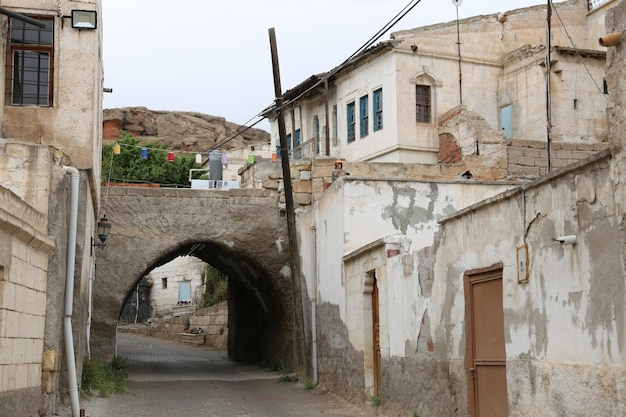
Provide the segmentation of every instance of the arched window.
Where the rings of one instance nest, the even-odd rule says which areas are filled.
[[[424,72],[418,74],[413,78],[412,82],[415,86],[415,112],[416,122],[419,123],[432,124],[436,116],[435,101],[435,91],[437,87],[440,87],[440,83],[431,75],[424,71]]]

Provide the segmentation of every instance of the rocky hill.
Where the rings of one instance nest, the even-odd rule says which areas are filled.
[[[236,133],[241,127],[220,117],[191,112],[156,111],[141,107],[131,107],[127,108],[105,109],[103,123],[103,139],[106,143],[118,139],[122,130],[132,134],[142,141],[163,143],[167,144],[167,148],[173,150],[205,152],[214,148],[216,144]],[[218,147],[222,151],[246,148],[252,145],[264,145],[270,143],[270,133],[260,129],[250,128],[238,134],[231,140]]]

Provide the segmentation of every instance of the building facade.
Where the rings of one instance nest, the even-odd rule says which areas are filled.
[[[99,213],[103,75],[101,43],[100,1],[59,2],[48,0],[6,0],[0,9],[0,22],[3,34],[0,94],[0,157],[1,227],[0,272],[0,414],[23,417],[55,414],[59,409],[71,405],[63,398],[72,398],[71,407],[77,414],[77,387],[69,382],[72,374],[81,374],[82,360],[88,349],[89,292],[94,263],[92,242]],[[63,307],[66,293],[70,294],[69,309]],[[75,367],[66,360],[72,357],[76,363]]]
[[[319,382],[358,404],[380,398],[385,415],[462,416],[551,416],[587,414],[622,415],[626,402],[620,389],[626,377],[623,355],[624,315],[623,217],[622,156],[623,45],[603,49],[597,40],[607,32],[623,32],[625,2],[592,3],[573,1],[554,4],[576,47],[567,46],[563,33],[554,35],[550,71],[553,124],[548,132],[546,106],[545,6],[461,20],[462,56],[463,88],[458,81],[459,60],[453,48],[457,25],[445,24],[395,33],[390,41],[376,46],[329,78],[326,93],[308,89],[324,77],[313,77],[285,94],[287,133],[291,132],[291,158],[307,158],[318,153],[315,143],[305,152],[306,135],[293,142],[297,129],[319,139],[321,155],[327,142],[330,156],[340,157],[330,179],[316,191],[311,206],[299,209],[297,221],[302,272],[308,298],[304,310],[311,351],[312,373]],[[377,106],[375,98],[381,88],[384,96],[382,129],[374,130]],[[324,109],[329,109],[330,128],[317,130],[317,120],[325,120]],[[591,78],[577,85],[580,70]],[[361,97],[369,111],[360,114]],[[422,114],[431,123],[415,121]],[[312,172],[322,159],[314,157]],[[273,120],[273,141],[278,132]]]
[[[458,119],[466,114],[479,118],[495,132],[503,132],[509,145],[518,140],[545,142],[547,133],[546,113],[551,112],[551,139],[555,145],[561,144],[582,151],[606,142],[606,94],[604,80],[605,49],[597,44],[606,5],[589,12],[587,1],[571,0],[554,6],[559,12],[552,22],[550,84],[546,83],[546,6],[542,5],[503,13],[464,19],[457,24],[452,22],[396,32],[387,40],[373,46],[331,71],[311,77],[284,94],[284,108],[288,148],[293,159],[319,154],[340,157],[350,161],[421,163],[458,162],[461,157],[481,155],[483,143],[476,133],[457,127]],[[527,176],[537,176],[550,170],[546,156],[543,162],[526,172]],[[272,145],[275,149],[279,144],[277,121],[269,110],[272,134]],[[551,105],[546,108],[546,89],[550,89]]]

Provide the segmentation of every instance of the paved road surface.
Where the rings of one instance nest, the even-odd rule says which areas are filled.
[[[329,417],[352,417],[373,415],[373,411],[367,404],[362,410],[328,393],[304,389],[301,384],[278,382],[280,374],[266,371],[254,366],[238,364],[230,361],[224,353],[141,335],[122,333],[118,335],[118,355],[126,359],[129,365],[129,393],[108,398],[95,397],[80,402],[86,417],[222,417],[230,416],[243,417],[310,417],[323,415]]]

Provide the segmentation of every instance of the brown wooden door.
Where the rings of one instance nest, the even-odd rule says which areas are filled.
[[[380,386],[381,364],[380,334],[379,311],[379,293],[377,284],[377,280],[374,280],[372,298],[372,312],[373,334],[373,342],[374,356],[373,361],[374,383],[374,395],[378,397],[380,396]]]
[[[466,295],[468,323],[467,337],[468,341],[468,397],[470,412],[473,417],[506,417],[508,413],[506,375],[506,363],[504,329],[502,279],[502,269],[466,276]]]

